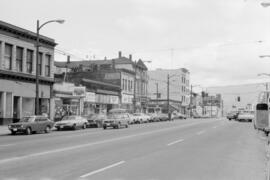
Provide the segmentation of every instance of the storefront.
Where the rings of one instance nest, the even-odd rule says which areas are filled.
[[[0,85],[1,83],[0,90],[0,124],[8,124],[12,122],[16,122],[23,117],[33,115],[35,114],[35,95],[36,97],[35,91],[36,87],[34,82],[25,82],[18,80],[0,79]],[[46,84],[40,83],[39,87],[40,97],[39,101],[40,109],[40,113],[47,113],[50,117],[51,113],[50,109],[52,101],[51,100],[51,83]]]
[[[83,104],[86,93],[85,91],[85,87],[81,86],[78,87],[71,83],[57,83],[53,85],[54,97],[54,106],[55,104],[54,118],[56,121],[61,119],[63,116],[70,115],[82,115],[84,107]]]
[[[134,110],[133,103],[134,95],[122,93],[121,104],[121,108],[126,109],[131,112],[135,111]]]

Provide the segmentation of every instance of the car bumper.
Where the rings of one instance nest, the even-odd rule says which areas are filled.
[[[10,128],[8,129],[12,132],[25,133],[26,131],[26,129],[24,128]]]
[[[68,125],[66,124],[64,125],[55,125],[55,128],[58,129],[69,129],[74,127],[72,123],[72,125]]]

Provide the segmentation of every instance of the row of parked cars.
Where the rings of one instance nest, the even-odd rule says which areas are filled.
[[[227,115],[227,119],[230,120],[235,120],[241,122],[243,121],[248,122],[252,122],[255,116],[255,115],[254,111],[231,111],[233,112],[229,112]]]
[[[20,133],[24,133],[28,135],[34,133],[38,133],[42,132],[49,133],[53,127],[54,128],[59,131],[65,129],[71,129],[75,130],[80,128],[81,129],[85,129],[88,127],[96,127],[106,129],[110,127],[115,128],[127,127],[131,124],[136,124],[152,122],[164,121],[178,119],[186,119],[186,117],[179,113],[172,113],[170,119],[168,114],[161,113],[157,114],[152,114],[136,113],[132,114],[128,113],[126,109],[112,109],[107,115],[103,114],[92,114],[85,116],[67,116],[63,117],[61,121],[54,122],[45,116],[30,116],[22,118],[19,122],[9,124],[8,127],[12,134]]]

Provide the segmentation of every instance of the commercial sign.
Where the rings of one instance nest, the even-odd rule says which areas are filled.
[[[125,104],[132,104],[133,102],[132,103],[133,98],[133,95],[123,94],[122,95],[122,103]]]
[[[92,92],[86,92],[86,94],[84,100],[86,102],[95,102],[95,100],[96,94]]]
[[[73,96],[76,96],[85,97],[86,93],[86,88],[84,87],[74,87],[73,92]]]
[[[118,96],[106,95],[100,94],[96,94],[95,97],[95,101],[96,103],[105,104],[119,104],[119,98]]]

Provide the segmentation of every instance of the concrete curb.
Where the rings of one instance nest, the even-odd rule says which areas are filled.
[[[267,162],[266,167],[267,169],[266,171],[267,175],[266,173],[267,179],[268,180],[270,180],[270,138],[268,135],[267,139],[266,148],[266,158]]]

